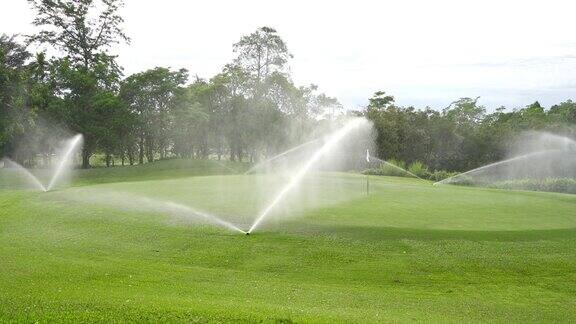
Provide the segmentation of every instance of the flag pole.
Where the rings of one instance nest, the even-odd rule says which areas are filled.
[[[366,192],[368,196],[370,193],[369,171],[369,168],[368,171],[366,174]],[[370,156],[368,148],[366,151],[366,161],[368,164],[369,167],[370,160]]]

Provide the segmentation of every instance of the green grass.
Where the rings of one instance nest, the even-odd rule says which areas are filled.
[[[265,176],[215,175],[229,172],[205,162],[168,162],[139,167],[81,171],[73,188],[47,193],[0,189],[0,321],[44,322],[115,321],[351,322],[431,321],[452,322],[576,322],[576,195],[445,186],[434,187],[420,181],[402,178],[371,177],[371,195],[364,195],[365,177],[347,174],[323,174],[308,179],[300,196],[291,196],[263,227],[248,237],[206,224],[195,224],[159,209],[150,211],[134,202],[129,208],[119,208],[130,197],[139,196],[187,204],[222,216],[246,227],[285,179]]]

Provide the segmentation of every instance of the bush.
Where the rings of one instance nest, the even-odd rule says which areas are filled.
[[[380,166],[381,167],[371,169],[367,169],[362,172],[363,174],[367,175],[388,176],[389,176],[405,177],[409,175],[407,173],[400,170],[391,166],[384,164]]]
[[[437,170],[432,173],[429,174],[428,179],[433,181],[436,182],[441,181],[445,179],[449,178],[458,174],[458,172],[451,172],[444,170]]]
[[[469,176],[463,175],[461,175],[456,177],[447,184],[450,184],[464,186],[470,186],[483,187],[487,186],[487,183],[473,178]],[[456,175],[458,174],[457,172]]]
[[[545,179],[524,179],[501,181],[489,185],[489,187],[501,189],[522,190],[554,192],[576,194],[576,179],[570,178],[547,178]]]
[[[363,174],[368,175],[388,176],[405,177],[413,177],[413,174],[423,179],[427,179],[436,182],[449,178],[460,173],[457,172],[453,172],[442,170],[438,170],[431,172],[425,164],[419,161],[412,162],[406,169],[406,163],[399,160],[392,159],[380,164],[377,168],[367,169],[362,172]],[[472,185],[467,181],[462,181],[460,178],[457,184],[464,185]]]
[[[413,177],[412,173],[413,174],[421,178],[425,179],[429,179],[431,175],[426,165],[419,161],[412,162],[407,168],[405,162],[399,160],[391,159],[387,161],[382,163],[376,168],[368,169],[363,171],[362,174],[385,176],[409,177]]]
[[[398,167],[405,170],[406,168],[406,163],[404,161],[398,160],[391,158],[393,159],[389,159],[387,162],[390,164]],[[388,165],[388,167],[392,167],[389,165]],[[394,169],[396,169],[395,167]]]
[[[382,163],[376,168],[372,169],[368,169],[363,172],[363,174],[385,176],[410,177],[410,175],[406,172],[405,167],[405,163],[397,160],[392,159]]]
[[[429,178],[430,174],[428,170],[428,167],[421,162],[419,161],[415,161],[409,165],[408,170],[411,173],[421,178]]]

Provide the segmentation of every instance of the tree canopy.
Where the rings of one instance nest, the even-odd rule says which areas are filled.
[[[124,5],[121,0],[27,0],[37,13],[32,23],[39,29],[37,33],[26,37],[25,42],[14,36],[0,35],[0,153],[31,165],[49,162],[54,146],[48,140],[27,142],[25,138],[30,135],[44,139],[55,130],[48,125],[55,125],[67,131],[82,133],[85,138],[82,162],[83,167],[89,167],[95,156],[99,156],[107,167],[116,163],[140,164],[166,158],[207,158],[212,157],[254,162],[306,141],[324,121],[347,115],[364,116],[373,122],[376,133],[377,155],[381,158],[424,163],[432,169],[465,170],[502,158],[509,138],[525,130],[547,130],[575,137],[576,105],[571,99],[546,109],[539,102],[515,109],[497,108],[491,112],[477,102],[479,98],[459,98],[446,107],[419,109],[397,105],[393,95],[377,90],[361,111],[347,111],[335,98],[320,92],[317,85],[298,85],[293,82],[289,66],[292,56],[287,44],[273,27],[262,27],[247,35],[241,36],[231,49],[236,56],[219,73],[209,78],[190,77],[188,70],[158,67],[125,76],[113,53],[114,45],[131,41],[122,28],[123,20],[118,10]],[[31,43],[44,46],[47,52],[30,53],[27,47]]]

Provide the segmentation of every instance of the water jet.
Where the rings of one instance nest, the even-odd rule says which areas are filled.
[[[248,233],[252,232],[260,225],[263,220],[267,218],[272,211],[284,200],[286,196],[298,186],[304,177],[321,159],[323,157],[335,148],[337,144],[341,142],[343,138],[350,134],[352,131],[361,127],[370,125],[366,119],[360,118],[354,118],[337,131],[326,137],[324,144],[300,167],[296,171],[285,186],[278,192],[274,198],[263,210],[256,219],[248,231]]]
[[[454,184],[480,186],[500,186],[504,182],[508,182],[529,181],[533,183],[542,183],[547,181],[567,179],[576,179],[576,141],[563,136],[542,132],[526,132],[513,142],[509,151],[509,158],[482,166],[453,176],[434,183],[435,186],[445,184]]]
[[[37,189],[44,192],[51,191],[59,183],[60,183],[70,165],[70,159],[79,148],[84,140],[82,134],[78,134],[65,142],[65,144],[57,163],[55,170],[50,179],[48,185],[44,185],[38,178],[27,169],[18,163],[7,158],[4,158],[3,161],[23,174],[26,179]]]

